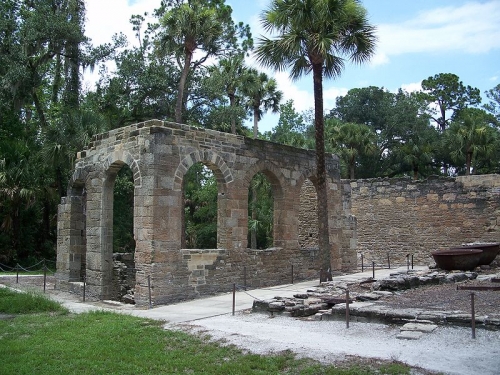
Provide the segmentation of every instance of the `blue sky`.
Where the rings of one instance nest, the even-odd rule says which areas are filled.
[[[467,85],[479,88],[482,93],[500,84],[500,0],[363,0],[362,4],[367,10],[370,22],[377,27],[378,42],[376,52],[371,62],[360,66],[348,64],[340,77],[334,80],[325,80],[324,87],[325,111],[333,108],[337,95],[345,95],[349,89],[373,85],[395,91],[400,88],[412,91],[419,89],[421,80],[439,73],[455,73]],[[128,22],[131,15],[151,12],[159,6],[160,0],[115,0],[111,1],[87,0],[87,17],[86,32],[95,44],[109,42],[114,32],[123,32],[132,38],[133,34]],[[293,99],[298,112],[313,108],[312,77],[308,76],[291,83],[286,72],[266,71],[277,79],[279,88],[284,92],[284,100]],[[258,17],[270,5],[270,0],[225,0],[233,9],[234,20],[249,24],[255,39],[262,34]],[[271,130],[277,123],[278,115],[266,114],[258,127],[262,131]],[[256,64],[250,59],[249,64]]]

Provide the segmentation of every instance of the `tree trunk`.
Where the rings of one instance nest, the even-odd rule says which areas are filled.
[[[471,167],[472,154],[471,152],[467,152],[466,155],[466,168],[465,175],[470,175]]]
[[[236,126],[235,115],[233,111],[235,107],[235,94],[233,93],[229,93],[228,95],[230,100],[231,116],[231,132],[232,134],[236,134]]]
[[[350,179],[355,179],[355,157],[352,157],[349,164],[349,173]]]
[[[315,131],[316,153],[316,177],[317,181],[318,223],[319,248],[321,263],[320,281],[324,281],[331,280],[331,252],[329,240],[328,208],[325,156],[324,133],[323,102],[322,73],[322,64],[313,64],[314,97],[315,107]]]
[[[258,106],[254,106],[253,121],[253,137],[255,140],[258,136],[258,121],[260,102]]]
[[[187,51],[185,57],[184,65],[178,87],[178,93],[176,102],[175,113],[175,120],[178,124],[182,122],[182,116],[184,96],[185,86],[187,81],[187,77],[189,73],[192,56],[191,52]]]

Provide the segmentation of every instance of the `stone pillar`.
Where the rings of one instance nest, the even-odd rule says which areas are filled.
[[[57,248],[57,265],[56,280],[60,283],[77,281],[81,281],[82,276],[81,273],[82,263],[85,263],[85,239],[84,234],[85,220],[83,212],[83,202],[82,197],[71,196],[69,197],[63,197],[61,203],[58,207],[58,216],[57,231],[58,235]]]
[[[113,243],[113,194],[114,176],[102,176],[96,173],[89,180],[87,187],[87,221],[86,225],[87,239],[87,270],[86,268],[88,288],[90,294],[100,299],[108,299],[113,293],[113,263],[112,259]]]

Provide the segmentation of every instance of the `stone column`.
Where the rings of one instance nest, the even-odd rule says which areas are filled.
[[[61,203],[58,207],[58,215],[57,232],[58,236],[57,247],[57,266],[56,279],[58,283],[81,281],[81,271],[82,261],[85,262],[84,219],[82,197],[71,196],[69,197],[63,197]]]

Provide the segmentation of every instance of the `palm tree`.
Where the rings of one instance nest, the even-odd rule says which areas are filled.
[[[186,2],[182,0],[169,1],[173,7],[164,14],[161,20],[161,24],[165,29],[162,39],[162,45],[166,52],[173,52],[181,71],[178,88],[175,111],[175,122],[181,122],[183,109],[185,104],[185,89],[191,68],[195,69],[201,65],[210,57],[234,53],[236,51],[244,51],[252,46],[249,30],[241,25],[235,25],[232,19],[232,9],[229,5],[225,5],[225,0],[190,0]],[[195,51],[200,51],[201,57],[195,61],[193,60]],[[247,39],[242,41],[239,47],[239,37]]]
[[[334,132],[333,136],[330,140],[336,148],[336,152],[344,159],[349,171],[349,179],[355,179],[355,169],[359,155],[372,155],[376,154],[378,149],[376,144],[377,140],[376,133],[368,126],[363,124],[349,123],[343,123],[334,127]]]
[[[210,78],[219,88],[225,92],[229,99],[229,103],[231,111],[231,133],[236,135],[236,114],[234,110],[237,104],[237,93],[241,88],[243,84],[249,80],[248,70],[243,63],[243,54],[239,54],[220,60],[218,64],[211,66],[208,70]]]
[[[279,35],[273,39],[265,37],[260,38],[256,53],[258,61],[265,66],[281,70],[291,68],[290,78],[297,79],[307,73],[313,72],[316,161],[316,184],[318,200],[319,245],[322,265],[322,280],[326,280],[331,263],[328,223],[327,194],[325,157],[323,103],[323,77],[332,78],[339,76],[344,67],[345,59],[358,63],[366,62],[374,53],[376,37],[375,28],[368,23],[366,11],[357,0],[273,0],[269,9],[263,14],[261,21],[265,30],[269,32],[275,32]]]
[[[491,157],[495,153],[497,145],[494,140],[496,136],[497,132],[491,125],[494,121],[494,117],[490,115],[483,110],[475,108],[467,108],[462,111],[457,120],[452,123],[445,134],[445,143],[451,151],[450,154],[457,164],[465,158],[465,175],[470,175],[474,159],[480,156],[487,158]]]
[[[266,111],[270,110],[274,113],[279,112],[279,104],[283,97],[283,93],[277,89],[277,83],[274,78],[270,78],[263,72],[259,73],[256,69],[250,69],[249,74],[251,77],[249,84],[243,87],[244,92],[248,98],[247,106],[253,111],[253,138],[257,138],[258,134],[258,123]]]

